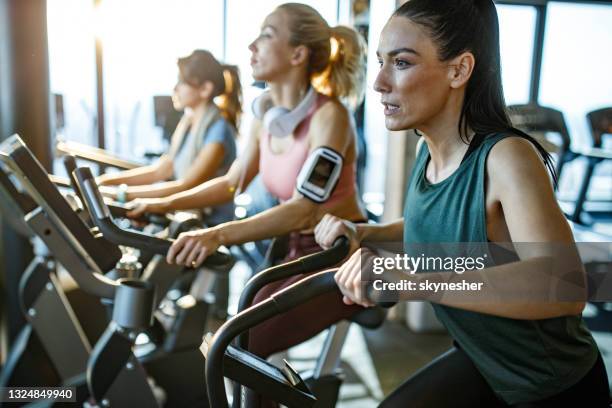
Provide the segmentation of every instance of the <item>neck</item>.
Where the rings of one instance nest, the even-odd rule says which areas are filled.
[[[422,132],[430,153],[432,166],[435,173],[443,170],[449,167],[454,167],[459,165],[463,156],[467,150],[468,146],[461,137],[458,126],[460,120],[463,101],[463,94],[459,95],[451,95],[443,109],[436,115],[417,127]],[[472,131],[468,128],[468,140],[472,139]]]
[[[280,106],[291,110],[295,108],[305,96],[310,85],[306,78],[290,77],[283,81],[275,82],[270,82],[270,95],[275,106]]]
[[[210,108],[212,102],[208,101],[204,101],[192,107],[185,107],[185,111],[194,122],[199,121]]]

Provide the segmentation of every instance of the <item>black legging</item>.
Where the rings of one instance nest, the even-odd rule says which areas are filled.
[[[509,406],[497,398],[483,377],[463,350],[453,347],[413,375],[394,391],[380,404],[380,408],[408,407],[413,408],[468,408],[483,407],[490,408],[507,407]],[[600,354],[591,370],[575,385],[557,395],[537,402],[519,404],[511,406],[518,408],[548,408],[588,406],[592,408],[609,408],[609,389],[606,371]]]

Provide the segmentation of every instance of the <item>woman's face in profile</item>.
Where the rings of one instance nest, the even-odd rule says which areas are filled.
[[[437,47],[424,29],[407,18],[399,16],[391,18],[385,26],[380,37],[377,53],[379,61],[380,69],[374,84],[374,89],[381,94],[381,101],[384,107],[385,125],[390,130],[417,129],[435,119],[449,99],[450,82],[448,65],[439,60]]]
[[[253,72],[254,79],[262,81],[272,81],[280,75],[287,72],[291,66],[290,63],[294,48],[289,45],[290,34],[288,24],[288,17],[283,10],[277,10],[266,17],[262,25],[259,36],[249,45],[249,50],[252,52],[250,61]]]
[[[182,79],[179,74],[179,78],[174,88],[172,99],[173,105],[175,109],[179,111],[185,108],[193,108],[201,103],[201,99],[198,88],[193,86],[188,83],[183,79]]]

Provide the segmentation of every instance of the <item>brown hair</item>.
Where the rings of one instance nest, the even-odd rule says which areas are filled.
[[[277,8],[286,12],[289,18],[290,37],[289,42],[292,46],[305,45],[309,50],[308,75],[313,86],[317,91],[333,97],[343,98],[356,106],[363,99],[365,74],[365,42],[359,33],[350,27],[342,26],[330,27],[320,14],[316,10],[309,6],[297,3],[284,3]]]
[[[180,78],[191,86],[198,87],[202,86],[206,81],[210,81],[213,85],[213,95],[215,104],[219,107],[224,118],[230,122],[236,128],[238,128],[240,116],[242,112],[242,90],[237,66],[221,64],[208,50],[195,50],[189,56],[178,59],[178,65]]]

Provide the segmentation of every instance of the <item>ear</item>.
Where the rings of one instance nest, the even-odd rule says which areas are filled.
[[[296,47],[295,46],[291,60],[291,64],[295,66],[307,63],[309,55],[309,49],[304,45],[300,45]]]
[[[472,74],[475,64],[475,59],[474,55],[470,52],[464,52],[452,60],[448,67],[450,67],[449,76],[450,84],[451,88],[459,88],[466,85],[468,81]]]
[[[210,81],[204,81],[204,82],[199,88],[199,94],[200,98],[205,99],[212,99],[212,97],[214,90],[214,84]]]

